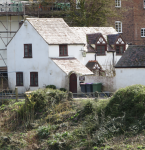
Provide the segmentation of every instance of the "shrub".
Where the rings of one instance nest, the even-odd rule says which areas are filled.
[[[114,117],[123,116],[125,113],[125,120],[129,123],[131,123],[135,121],[135,120],[139,120],[142,119],[145,113],[145,86],[141,85],[132,85],[134,86],[129,86],[125,88],[120,89],[113,95],[105,109],[105,114],[108,116]]]
[[[60,102],[61,101],[65,99],[67,99],[67,95],[69,95],[67,93],[59,90],[53,90],[51,91],[50,91],[48,95],[48,99],[50,103],[55,103],[55,104]]]
[[[67,90],[65,88],[61,88],[58,90],[66,92]]]
[[[56,86],[54,85],[47,85],[46,88],[56,89]]]
[[[44,138],[48,137],[49,134],[50,136],[50,131],[51,127],[49,125],[47,126],[42,126],[38,128],[38,135],[40,138]]]

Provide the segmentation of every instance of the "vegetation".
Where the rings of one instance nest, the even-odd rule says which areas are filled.
[[[39,6],[44,11],[52,10],[54,11],[50,11],[43,16],[44,17],[62,18],[71,26],[75,26],[84,27],[84,26],[88,27],[92,26],[96,26],[100,27],[101,26],[105,26],[108,18],[112,18],[116,16],[118,18],[120,14],[117,14],[116,10],[115,12],[115,2],[111,0],[79,0],[79,2],[76,6],[76,0],[68,0],[67,3],[66,3],[59,1],[55,2],[52,0],[39,0]],[[32,4],[34,5],[38,5],[37,3]]]
[[[67,15],[66,19],[72,21],[72,26],[78,26],[82,27],[84,26],[88,27],[92,26],[96,26],[100,27],[101,26],[105,26],[107,19],[115,16],[116,14],[114,7],[115,3],[114,1],[110,0],[79,0],[79,2],[77,6],[74,0],[70,0],[71,6],[72,6],[70,10],[66,11],[68,12],[68,17]],[[77,7],[78,9],[75,8]]]
[[[144,116],[145,112],[144,105],[145,99],[144,101],[145,86],[139,85],[135,85],[118,90],[111,98],[107,99],[80,99],[74,99],[68,102],[68,93],[63,91],[46,88],[46,89],[33,92],[26,96],[26,100],[22,100],[16,103],[15,100],[10,100],[9,103],[2,104],[0,107],[0,149],[32,149],[67,150],[110,150],[108,149],[116,150],[145,149],[144,139],[145,141],[145,122]]]
[[[56,86],[54,85],[47,85],[46,88],[56,89]]]

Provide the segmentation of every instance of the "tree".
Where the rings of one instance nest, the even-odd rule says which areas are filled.
[[[107,18],[114,17],[116,16],[115,7],[115,2],[112,0],[79,0],[78,6],[77,7],[79,7],[79,9],[76,9],[76,8],[76,4],[74,0],[69,0],[70,4],[71,2],[71,7],[70,9],[66,11],[67,15],[65,19],[66,19],[66,21],[71,23],[71,26],[87,26],[85,27],[94,26],[104,26],[106,24]]]

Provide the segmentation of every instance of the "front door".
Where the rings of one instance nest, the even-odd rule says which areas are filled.
[[[75,73],[72,73],[70,76],[70,82],[68,83],[70,83],[69,87],[71,92],[73,93],[77,93],[77,77]]]

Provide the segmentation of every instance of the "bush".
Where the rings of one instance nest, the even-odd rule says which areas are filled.
[[[65,88],[61,88],[58,90],[66,92],[67,90]]]
[[[46,88],[56,89],[56,86],[54,85],[47,85]]]
[[[123,116],[125,113],[125,120],[129,123],[131,123],[135,121],[135,120],[139,120],[142,119],[145,113],[145,86],[141,85],[132,85],[134,86],[129,86],[125,88],[123,88],[119,90],[113,95],[108,104],[106,108],[105,107],[105,112],[106,116],[116,117]]]
[[[50,136],[50,126],[42,126],[38,128],[38,135],[40,138],[44,138],[48,137],[49,134]]]
[[[50,103],[55,103],[55,104],[60,102],[61,101],[65,99],[67,99],[68,94],[65,92],[58,90],[51,90],[48,95],[48,99]]]
[[[58,128],[58,126],[54,125],[50,126],[52,125],[48,125],[46,126],[42,126],[38,128],[37,133],[38,131],[37,135],[41,138],[47,138],[50,134],[51,132],[57,130]]]

